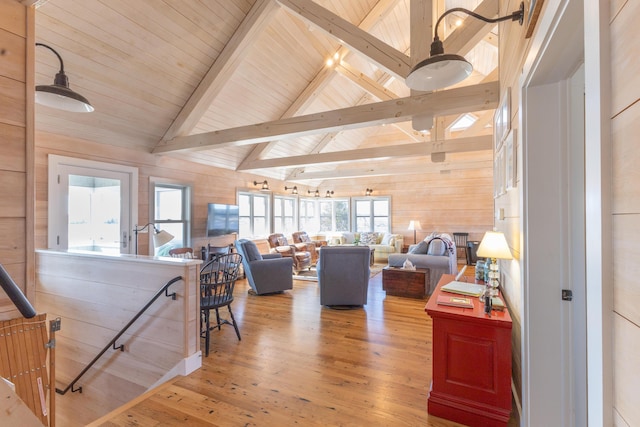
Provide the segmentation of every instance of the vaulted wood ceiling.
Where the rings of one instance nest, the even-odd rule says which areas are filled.
[[[497,16],[498,0],[471,0],[436,2],[417,0],[241,0],[39,0],[36,15],[36,39],[60,52],[72,88],[87,97],[97,110],[89,114],[68,113],[41,106],[36,107],[36,129],[189,160],[226,169],[249,171],[260,175],[317,186],[324,180],[340,177],[424,172],[441,169],[491,168],[491,120],[498,96],[497,74],[498,48],[495,28],[461,14],[462,26],[455,27],[456,14],[439,30],[447,52],[463,54],[474,66],[474,74],[458,86],[431,93],[411,92],[403,82],[413,64],[429,55],[433,17],[454,6],[475,9],[487,16]],[[36,50],[36,84],[51,84],[58,67],[57,59],[46,50]],[[429,133],[412,130],[412,117],[434,116],[434,126]],[[431,163],[432,152],[447,152],[445,163]]]

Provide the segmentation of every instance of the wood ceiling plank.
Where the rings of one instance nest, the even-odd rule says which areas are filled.
[[[276,138],[292,137],[322,132],[329,132],[405,121],[416,114],[448,115],[497,108],[499,89],[498,81],[476,85],[424,94],[382,102],[318,113],[206,133],[175,138],[158,145],[152,152],[159,153],[186,150],[198,150],[250,144],[267,141]]]
[[[411,69],[410,60],[407,56],[363,30],[310,0],[276,0],[280,4],[318,27],[331,36],[336,38],[356,51],[364,55],[379,66],[395,76],[404,79]]]
[[[257,0],[241,24],[184,106],[163,137],[163,140],[169,140],[178,135],[185,135],[191,131],[207,110],[213,100],[233,74],[241,62],[244,50],[257,38],[269,22],[272,15],[277,9],[277,5],[272,0]]]
[[[426,156],[434,152],[465,152],[485,150],[491,150],[493,146],[493,139],[491,135],[444,140],[427,143],[414,143],[344,151],[329,152],[281,158],[258,160],[249,165],[243,170],[267,168],[305,166],[324,163],[339,163],[370,159],[381,159],[391,157],[403,157]]]
[[[324,87],[329,84],[332,78],[335,74],[333,69],[329,67],[323,66],[311,82],[300,94],[288,109],[280,118],[292,117],[306,110],[319,95]],[[386,16],[399,0],[380,0],[365,17],[359,25],[360,29],[366,31],[370,30],[373,26]],[[263,142],[265,143],[256,144],[244,160],[240,163],[239,167],[243,167],[246,162],[251,162],[264,156],[277,144],[277,141]],[[341,46],[336,53],[339,58],[344,58],[350,50],[346,46]]]

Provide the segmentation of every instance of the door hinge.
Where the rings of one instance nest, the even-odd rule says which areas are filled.
[[[572,301],[573,296],[572,294],[572,290],[566,289],[562,289],[562,300],[565,301]]]

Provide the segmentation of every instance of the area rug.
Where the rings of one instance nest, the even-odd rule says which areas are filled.
[[[296,280],[318,281],[317,272],[314,265],[310,270],[304,270],[292,276]],[[370,278],[381,272],[382,270],[388,264],[375,264],[370,267]]]

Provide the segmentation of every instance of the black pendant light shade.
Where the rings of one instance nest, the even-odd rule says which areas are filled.
[[[90,103],[85,97],[70,89],[68,78],[64,72],[64,66],[61,56],[52,48],[46,44],[36,43],[36,46],[41,46],[49,49],[58,57],[60,64],[60,70],[55,76],[53,85],[40,85],[36,86],[35,102],[39,104],[54,108],[72,112],[90,112],[94,111],[94,107]]]
[[[430,57],[420,62],[414,66],[405,80],[406,85],[412,89],[420,91],[431,91],[454,85],[465,79],[472,73],[473,69],[472,65],[462,56],[455,54],[444,54],[443,44],[438,35],[438,26],[443,18],[447,15],[454,12],[462,12],[488,23],[494,23],[509,20],[518,21],[522,25],[524,17],[524,3],[522,2],[518,10],[509,15],[493,19],[484,17],[476,13],[463,8],[454,8],[447,11],[439,17],[436,23],[434,31],[434,38],[431,46]]]

